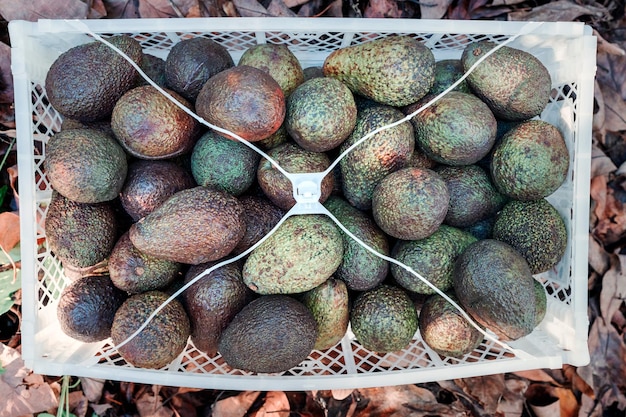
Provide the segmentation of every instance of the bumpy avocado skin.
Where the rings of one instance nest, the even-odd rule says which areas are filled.
[[[341,280],[332,277],[315,288],[304,293],[301,298],[301,302],[311,311],[316,321],[318,330],[317,338],[313,349],[321,350],[328,349],[336,345],[343,337],[347,331],[349,320],[349,295],[347,285]]]
[[[449,205],[449,194],[445,181],[433,170],[409,167],[394,172],[385,177],[375,188],[372,200],[372,213],[375,221],[381,229],[389,235],[399,239],[408,240],[422,239],[432,234],[444,221]]]
[[[393,248],[392,253],[393,258],[408,266],[421,275],[441,291],[447,291],[452,287],[453,283],[452,273],[456,259],[469,245],[477,240],[474,236],[469,233],[448,225],[442,224],[434,233],[424,239],[407,241],[403,240],[397,241]],[[396,282],[401,286],[410,291],[422,294],[434,294],[434,290],[420,279],[397,264],[391,264],[391,272]]]
[[[167,365],[177,357],[185,348],[190,334],[190,324],[188,316],[181,302],[174,299],[161,310],[137,336],[118,348],[119,352],[126,361],[136,367],[158,369]],[[114,344],[119,345],[135,332],[152,313],[157,308],[169,298],[168,294],[161,291],[148,291],[130,296],[120,307],[115,314],[111,330],[111,337]]]
[[[534,286],[536,298],[535,321],[535,326],[538,326],[543,320],[547,312],[547,294],[545,289],[541,283],[537,280],[534,281]]]
[[[342,231],[344,250],[343,261],[333,276],[344,281],[350,290],[363,291],[373,288],[379,284],[387,277],[389,269],[389,262],[373,254],[363,247],[344,232]],[[359,239],[376,251],[385,256],[389,256],[389,245],[388,238],[367,213],[359,210],[349,204],[346,200],[339,196],[332,196],[323,204],[337,219],[344,226]]]
[[[558,189],[567,178],[570,156],[563,136],[555,126],[542,120],[530,120],[521,123],[506,133],[499,144],[494,148],[491,161],[490,171],[493,182],[501,193],[518,200],[534,200],[546,197]]]
[[[437,162],[449,165],[467,165],[476,163],[488,154],[495,142],[497,127],[497,120],[487,105],[474,95],[455,91],[451,91],[418,114],[414,116],[411,120],[415,129],[415,139],[418,146],[426,155]],[[404,109],[406,114],[412,114],[435,96],[430,95]]]
[[[249,255],[243,267],[243,278],[246,285],[259,294],[289,294],[307,291],[319,285],[331,276],[339,266],[343,258],[343,238],[337,226],[327,216],[314,214],[290,216],[280,227]]]
[[[174,45],[167,56],[164,69],[166,82],[169,87],[194,103],[202,87],[209,78],[218,73],[234,66],[234,62],[226,48],[214,41],[203,37],[182,40]]]
[[[142,60],[140,66],[141,70],[153,81],[162,88],[167,88],[165,73],[165,61],[164,59],[148,53],[143,53]],[[145,85],[149,85],[148,81],[138,74],[136,84],[136,86]]]
[[[378,352],[387,352],[398,351],[408,346],[418,328],[418,316],[413,301],[403,289],[388,285],[381,285],[373,289],[360,293],[355,300],[350,314],[351,328],[358,342],[367,349]]]
[[[105,119],[110,116],[116,102],[125,92],[134,86],[138,73],[132,65],[105,44],[95,41],[74,47],[61,54],[53,63],[46,76],[45,85],[47,97],[54,108],[65,117],[87,122]],[[124,35],[120,35],[106,39],[131,58],[135,63],[140,64],[143,57],[141,45],[131,37]]]
[[[194,283],[183,293],[184,305],[188,313],[191,325],[191,339],[197,348],[211,356],[217,353],[219,339],[223,331],[233,318],[246,304],[252,300],[253,293],[243,284],[240,263],[231,263],[218,268],[207,274]],[[185,275],[185,285],[215,264],[208,263],[192,266]]]
[[[84,268],[92,266],[104,260],[108,257],[116,242],[118,234],[118,221],[113,208],[110,203],[89,204],[73,202],[54,191],[48,207],[45,226],[46,240],[50,249],[65,266],[71,266],[75,268]]]
[[[324,76],[336,78],[342,81],[354,92],[372,99],[380,103],[395,106],[405,106],[418,100],[426,94],[434,82],[434,74],[435,60],[432,51],[417,40],[407,36],[391,36],[384,38],[335,50],[326,59],[323,65]]]
[[[348,154],[342,158],[339,164],[342,181],[342,190],[345,197],[352,205],[362,210],[367,210],[371,208],[374,189],[383,178],[392,172],[405,167],[411,158],[415,148],[415,142],[412,124],[408,121],[391,128],[378,132],[350,150]],[[399,120],[405,117],[400,110],[387,106],[374,104],[366,107],[357,114],[357,120],[353,133],[340,145],[340,153],[345,152],[363,137],[376,129]]]
[[[497,117],[504,120],[526,120],[538,115],[542,112],[549,100],[551,89],[551,78],[548,71],[538,58],[525,51],[507,46],[503,46],[488,57],[465,79],[474,93],[487,103]],[[479,59],[496,46],[492,41],[480,41],[467,46],[462,55],[461,60],[465,72]]]
[[[44,167],[52,188],[71,200],[82,203],[98,203],[112,200],[117,197],[124,183],[128,169],[126,153],[113,137],[100,130],[86,128],[84,129],[72,129],[60,132],[50,138],[46,146],[46,157],[44,161]]]
[[[260,158],[258,153],[240,142],[228,139],[212,131],[207,131],[196,143],[191,154],[191,172],[198,185],[220,189],[238,197],[249,189],[254,182]]]
[[[532,273],[536,274],[547,271],[556,265],[564,255],[568,240],[568,235],[565,223],[559,212],[545,199],[529,201],[522,201],[514,200],[508,203],[497,216],[493,230],[493,237],[509,244],[521,253],[529,264]]]
[[[229,254],[245,233],[245,221],[242,207],[237,198],[222,191],[199,186],[177,192],[149,214],[131,226],[129,232],[130,239],[137,249],[152,256],[180,263],[195,264],[216,260]]]
[[[258,68],[265,71],[275,79],[283,90],[285,97],[288,97],[298,86],[304,82],[304,73],[300,63],[297,58],[286,45],[282,44],[267,43],[255,45],[247,49],[242,55],[237,65],[247,65]]]
[[[127,297],[125,292],[115,287],[108,275],[89,275],[77,279],[62,290],[57,307],[57,316],[62,331],[69,336],[82,342],[89,343],[100,341],[109,337],[114,316],[117,310]]]
[[[270,200],[263,196],[249,195],[245,195],[239,198],[239,200],[243,207],[246,226],[246,230],[244,235],[233,250],[231,254],[238,255],[247,250],[268,234],[285,215],[285,211],[273,204]]]
[[[446,166],[442,165],[434,169],[445,180],[450,196],[450,202],[444,222],[449,225],[462,228],[470,226],[495,215],[509,199],[499,192],[493,183],[487,171],[477,165],[453,166]]]
[[[453,283],[454,291],[463,307],[478,323],[492,331],[503,340],[515,340],[529,334],[535,327],[535,313],[536,298],[532,274],[526,260],[510,245],[494,239],[483,239],[472,244],[458,257],[453,274]]]
[[[457,309],[439,294],[433,294],[427,298],[422,307],[419,317],[419,330],[425,343],[436,352],[441,355],[449,357],[460,358],[469,353],[479,346],[483,339],[483,334],[470,324],[460,313]],[[446,294],[450,296],[458,305],[458,301],[453,294]]]
[[[445,60],[437,61],[435,65],[434,83],[429,92],[430,94],[437,95],[443,92],[464,75],[463,67],[460,59],[447,59]],[[459,91],[465,93],[471,93],[466,81],[464,80],[456,86],[452,91]]]
[[[352,93],[348,87],[340,81],[333,78],[323,77],[310,80],[301,85],[288,97],[285,123],[287,131],[294,141],[307,150],[319,152],[327,151],[337,147],[350,135],[356,123],[357,109]]]
[[[223,332],[218,345],[218,349],[228,365],[234,368],[260,373],[273,373],[286,371],[297,365],[307,358],[313,349],[317,336],[317,326],[314,316],[306,306],[295,299],[285,295],[264,295],[254,300],[244,307],[233,319]]]

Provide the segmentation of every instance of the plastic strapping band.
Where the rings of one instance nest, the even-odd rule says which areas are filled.
[[[129,342],[146,328],[151,321],[168,304],[179,296],[192,285],[218,268],[240,260],[259,246],[277,230],[287,218],[293,215],[304,214],[325,214],[348,236],[364,248],[376,256],[401,267],[422,281],[453,306],[475,328],[487,339],[499,345],[521,359],[532,359],[534,356],[522,350],[513,348],[482,328],[450,297],[410,267],[397,260],[376,251],[351,232],[319,202],[321,182],[324,177],[330,174],[339,162],[350,152],[366,140],[380,132],[409,121],[455,88],[469,76],[482,62],[499,49],[523,35],[529,34],[538,28],[543,22],[528,22],[517,33],[493,48],[480,58],[457,80],[446,89],[413,112],[394,122],[380,127],[369,132],[341,153],[325,171],[317,173],[289,173],[267,154],[260,149],[233,132],[207,122],[177,100],[147,76],[137,63],[116,47],[94,32],[81,20],[65,20],[70,24],[112,49],[130,63],[146,81],[188,114],[205,126],[234,138],[255,151],[267,160],[292,182],[294,196],[296,203],[274,227],[274,228],[255,244],[242,253],[232,258],[222,261],[203,271],[174,293],[150,314],[138,329],[124,340],[111,349],[118,349]]]

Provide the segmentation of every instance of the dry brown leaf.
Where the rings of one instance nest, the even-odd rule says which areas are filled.
[[[601,176],[609,174],[615,172],[617,168],[613,162],[597,145],[593,144],[592,146],[591,163],[591,177]]]
[[[514,21],[535,21],[552,22],[563,21],[570,22],[575,20],[582,16],[591,16],[597,18],[606,18],[609,14],[608,10],[604,7],[595,2],[596,5],[587,5],[583,6],[568,0],[556,0],[540,6],[535,7],[529,10],[522,10],[514,11],[508,14],[508,19]]]
[[[566,388],[553,386],[548,384],[540,383],[533,383],[528,388],[525,395],[532,409],[537,417],[550,417],[556,415],[563,417],[572,417],[577,416],[579,407],[578,402],[572,391]]]
[[[388,416],[401,417],[408,416],[417,417],[423,415],[418,411],[423,410],[428,414],[445,415],[443,408],[449,407],[439,407],[440,405],[431,391],[414,385],[400,385],[387,387],[358,389],[358,392],[363,399],[367,401],[367,406],[361,409],[355,410],[354,417],[379,417]],[[436,406],[437,410],[433,410]]]
[[[483,407],[487,414],[491,415],[495,414],[498,407],[498,404],[505,389],[505,385],[504,374],[494,374],[485,376],[466,378],[457,381],[457,384],[468,394],[477,400]]]
[[[606,247],[619,241],[622,237],[626,235],[626,210],[622,202],[615,197],[615,193],[612,187],[607,186],[607,179],[603,176],[597,176],[591,179],[590,191],[592,202],[592,214],[595,218],[591,224],[593,236]]]
[[[505,379],[505,390],[503,391],[501,400],[498,404],[497,409],[497,415],[502,415],[508,417],[520,417],[524,411],[525,399],[525,393],[530,383],[525,379],[508,378],[510,379]]]
[[[268,10],[255,0],[233,0],[233,3],[239,14],[243,17],[265,17],[269,15]]]
[[[595,29],[593,29],[593,34],[597,39],[597,55],[605,54],[619,56],[625,56],[626,52],[620,45],[608,41]]]
[[[394,0],[369,0],[364,12],[364,18],[399,18],[403,15],[397,4]]]
[[[218,401],[212,405],[212,417],[243,417],[247,414],[249,409],[261,393],[258,391],[244,391],[238,395],[229,397]]]
[[[266,393],[263,405],[251,417],[290,417],[290,403],[285,393],[281,391],[270,391]]]
[[[16,164],[12,166],[7,168],[7,173],[9,177],[9,184],[13,194],[13,197],[16,203],[17,208],[19,209],[19,195],[17,189],[17,180],[19,172]]]
[[[614,90],[624,99],[626,99],[626,73],[626,56],[619,53],[613,53],[615,48],[619,48],[623,51],[626,43],[622,42],[609,43],[605,41],[597,46],[604,49],[599,49],[597,55],[597,65],[596,78],[598,82],[602,87]]]
[[[351,395],[354,390],[350,389],[337,389],[335,390],[331,390],[331,394],[333,398],[340,401],[343,400]]]
[[[0,344],[0,367],[4,368],[4,372],[0,375],[0,409],[0,416],[19,416],[42,412],[58,406],[58,399],[49,384],[45,383],[41,375],[34,374],[26,368],[19,352],[3,344]]]
[[[588,262],[591,268],[599,274],[602,275],[609,269],[610,265],[610,256],[598,241],[590,233],[589,239]]]
[[[183,18],[187,16],[191,8],[198,5],[198,0],[140,0],[138,9],[139,15],[143,18]]]
[[[87,4],[79,0],[58,0],[54,1],[44,0],[23,0],[19,1],[11,0],[0,0],[0,14],[6,21],[17,20],[22,20],[35,21],[39,19],[84,19],[88,17],[90,11]]]
[[[449,6],[452,4],[453,0],[426,0],[419,3],[421,15],[421,19],[439,19],[443,17],[447,11]]]
[[[73,414],[77,417],[86,417],[89,405],[89,401],[82,391],[73,391],[69,393],[69,407]]]
[[[544,382],[552,384],[558,385],[557,381],[545,370],[541,369],[534,370],[530,370],[511,372],[515,375],[529,380],[535,382]]]
[[[158,386],[154,385],[152,388],[152,392],[148,391],[144,392],[136,401],[135,403],[140,417],[171,417],[175,414],[170,408],[163,405],[163,399],[158,393]]]
[[[80,377],[81,388],[84,394],[90,402],[95,403],[99,402],[102,395],[103,388],[106,381],[102,379],[98,379],[85,377]]]
[[[293,11],[288,8],[282,0],[272,0],[267,8],[268,13],[272,16],[281,17],[294,17],[297,15]]]
[[[20,242],[20,235],[19,214],[16,212],[2,212],[0,215],[0,246],[4,251],[9,252]]]
[[[138,5],[134,0],[103,0],[104,5],[106,9],[107,14],[107,18],[113,19],[136,18],[140,18],[139,14]]]
[[[621,307],[626,297],[626,255],[611,255],[609,270],[605,273],[602,282],[602,289],[600,295],[600,308],[602,316],[607,323],[611,322],[614,315]]]
[[[0,41],[0,103],[7,104],[14,102],[14,96],[13,81],[11,67],[11,48],[6,44]]]
[[[615,90],[606,84],[598,83],[598,86],[602,94],[603,107],[604,113],[603,124],[599,127],[606,131],[616,132],[626,130],[626,103],[618,91]]]

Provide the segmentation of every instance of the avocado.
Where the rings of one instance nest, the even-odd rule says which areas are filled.
[[[304,304],[286,295],[264,295],[247,304],[232,320],[222,333],[218,346],[219,352],[230,367],[237,369],[259,373],[274,373],[286,371],[296,366],[306,359],[313,349],[317,336],[317,326],[314,316]]]
[[[97,342],[110,337],[114,315],[126,298],[126,293],[115,287],[108,275],[86,275],[75,280],[62,290],[57,307],[57,317],[62,331],[69,336],[77,340],[87,343]]]
[[[346,84],[353,92],[390,106],[404,106],[417,101],[423,97],[431,87],[434,81],[435,58],[431,50],[418,40],[408,36],[394,35],[341,48],[330,53],[326,58],[323,64],[324,76],[338,79]]]
[[[234,66],[234,61],[226,48],[215,41],[204,37],[184,39],[172,46],[166,58],[164,71],[167,85],[192,103],[194,103],[201,89],[208,79],[220,72]]]
[[[219,339],[224,329],[238,312],[251,300],[253,293],[243,284],[240,263],[230,263],[214,270],[201,278],[189,287],[183,294],[184,305],[188,314],[191,325],[191,339],[195,347],[211,356],[215,356],[217,352]],[[185,276],[185,285],[214,264],[215,263],[207,263],[191,266]]]
[[[132,243],[139,251],[155,257],[181,263],[197,264],[219,259],[229,254],[245,233],[245,220],[242,207],[237,198],[225,192],[204,187],[198,186],[177,192],[155,209],[130,227],[129,234]]]
[[[549,270],[558,264],[565,252],[568,240],[568,233],[564,220],[558,211],[545,199],[529,201],[521,201],[515,200],[508,202],[497,215],[493,229],[493,238],[506,242],[515,248],[528,261],[532,274],[538,274]]]
[[[132,294],[147,291],[166,288],[170,284],[178,277],[182,269],[182,265],[179,263],[156,258],[145,254],[134,248],[127,231],[117,241],[109,257],[108,264],[108,268],[109,274],[114,285],[118,288]]]
[[[49,248],[64,265],[76,268],[85,268],[93,266],[106,259],[112,250],[117,240],[118,234],[118,221],[112,206],[109,202],[94,204],[78,203],[64,197],[54,190],[47,210],[45,226],[46,241]]]
[[[252,46],[245,50],[240,59],[237,65],[246,65],[258,68],[266,72],[274,78],[278,83],[283,91],[285,97],[288,97],[298,86],[304,82],[304,72],[298,59],[289,48],[284,44],[266,43]]]
[[[383,284],[375,288],[359,293],[354,302],[350,316],[351,328],[357,340],[363,347],[372,351],[383,353],[402,350],[408,346],[418,329],[418,316],[413,302],[404,289],[393,286]]]
[[[118,351],[126,362],[136,367],[156,369],[163,368],[171,362],[185,349],[190,333],[190,324],[189,319],[181,302],[175,299],[166,304],[141,332],[124,345],[117,347]],[[135,294],[126,299],[115,314],[111,330],[111,337],[114,345],[118,346],[139,329],[149,316],[169,298],[168,294],[156,290]]]
[[[153,81],[162,88],[167,88],[167,84],[165,74],[165,60],[149,53],[144,53],[140,65],[141,70]],[[149,85],[148,81],[138,74],[136,86]]]
[[[255,146],[259,147],[262,150],[266,151],[284,143],[290,140],[290,139],[285,126],[285,122],[282,123],[278,130],[268,137],[259,141],[255,142]]]
[[[462,228],[470,226],[480,221],[493,216],[506,204],[508,198],[501,194],[492,182],[488,172],[477,165],[451,166],[440,165],[434,169],[444,180],[450,195],[450,200],[448,210],[444,222],[449,225]]]
[[[389,270],[389,262],[371,253],[350,237],[345,232],[341,231],[343,238],[344,253],[342,262],[334,274],[335,277],[344,281],[350,290],[363,291],[373,288],[382,282],[387,277]],[[387,236],[376,224],[369,214],[356,209],[340,196],[332,196],[323,204],[337,219],[346,228],[374,250],[385,256],[389,256],[389,244]]]
[[[316,321],[318,331],[314,349],[321,350],[329,349],[337,344],[343,337],[348,329],[349,317],[349,297],[347,285],[342,280],[336,279],[331,277],[323,283],[316,287],[302,294],[301,301],[312,313]]]
[[[246,229],[243,237],[234,248],[232,252],[233,255],[239,255],[254,245],[271,231],[285,215],[285,211],[273,204],[270,200],[263,196],[250,195],[246,195],[239,198],[240,203],[243,207]]]
[[[457,259],[453,273],[453,287],[461,305],[470,316],[487,329],[493,331],[501,340],[515,340],[529,334],[535,328],[536,298],[534,286],[534,279],[527,262],[520,253],[508,244],[494,239],[483,239],[472,243]]]
[[[116,102],[125,92],[134,86],[138,74],[135,68],[119,54],[98,40],[73,47],[62,53],[52,64],[46,75],[45,84],[46,95],[52,105],[62,116],[86,122],[90,122],[109,118]],[[135,63],[140,64],[143,57],[142,48],[138,41],[126,35],[117,35],[106,39],[132,59]]]
[[[72,129],[57,133],[49,138],[46,148],[46,157],[44,161],[44,169],[53,189],[71,200],[81,203],[98,203],[113,200],[118,196],[126,177],[127,171],[127,162],[126,155],[115,139],[102,131],[94,129]]]
[[[324,75],[323,70],[321,66],[311,66],[303,69],[304,76],[304,80],[306,81],[310,79],[320,77],[324,77]]]
[[[293,142],[287,142],[267,151],[267,155],[277,162],[284,170],[290,173],[315,173],[325,171],[330,165],[330,158],[324,153],[320,152],[308,151]],[[293,184],[282,172],[278,171],[268,159],[262,158],[258,166],[257,179],[260,187],[266,196],[277,206],[284,210],[288,210],[297,203],[293,195]],[[322,179],[319,202],[323,203],[332,192],[334,185],[334,176],[329,174]]]
[[[450,165],[467,165],[476,163],[488,154],[495,141],[497,126],[497,120],[487,105],[474,95],[455,91],[451,91],[413,117],[411,120],[415,129],[415,138],[417,146],[429,157],[439,163]],[[435,97],[428,95],[423,99],[405,108],[405,114],[411,114]]]
[[[545,317],[547,310],[547,294],[545,289],[543,285],[536,279],[534,281],[534,286],[536,298],[535,321],[535,326],[538,326],[542,322]]]
[[[434,82],[428,94],[436,95],[440,94],[448,88],[464,75],[462,63],[460,59],[445,59],[436,62],[434,70]],[[452,91],[459,91],[465,93],[471,93],[466,81],[464,80],[456,86]]]
[[[370,210],[372,203],[372,196],[374,189],[380,180],[390,173],[406,166],[415,149],[415,142],[412,124],[407,121],[393,127],[380,131],[359,144],[341,159],[339,164],[342,181],[342,190],[345,197],[352,205],[361,210]],[[396,122],[404,117],[401,111],[392,107],[375,104],[366,107],[357,114],[357,121],[354,129],[350,136],[340,145],[340,153],[345,152],[365,136],[371,132],[388,124]]]
[[[196,110],[198,115],[210,123],[234,133],[250,142],[256,142],[267,138],[276,132],[284,121],[286,107],[284,94],[279,84],[265,71],[251,66],[242,65],[224,70],[210,78],[203,86],[196,100]],[[217,132],[222,135],[234,139],[228,134]]]
[[[119,196],[122,206],[134,222],[145,216],[178,191],[196,186],[193,178],[190,172],[172,160],[144,160],[138,159],[130,162],[126,179]]]
[[[391,256],[398,261],[414,270],[441,291],[447,291],[452,287],[453,281],[452,273],[456,259],[469,245],[477,240],[474,236],[469,233],[448,225],[442,224],[436,231],[426,238],[415,240],[398,240],[392,250]],[[434,290],[420,279],[402,267],[394,263],[391,267],[391,272],[397,284],[410,291],[422,294],[434,294]]]
[[[513,199],[522,200],[534,200],[546,197],[558,189],[568,177],[570,155],[562,133],[553,124],[540,120],[529,120],[521,123],[507,132],[497,146],[493,150],[490,169],[492,180],[499,191]]]
[[[199,123],[190,115],[167,98],[151,85],[146,85],[133,88],[125,93],[117,102],[112,113],[111,126],[115,136],[127,153],[138,158],[147,159],[166,159],[189,152],[197,139],[200,127]],[[190,103],[172,90],[165,90],[184,106],[191,109]]]
[[[463,317],[457,309],[439,294],[432,294],[426,300],[423,305],[419,315],[419,331],[425,343],[438,354],[447,357],[460,358],[476,349],[480,344],[484,337],[482,333]],[[448,296],[458,303],[455,294],[449,293]]]
[[[288,133],[293,140],[303,148],[310,151],[323,152],[337,147],[349,136],[356,124],[357,112],[356,105],[352,93],[348,87],[340,81],[333,78],[321,77],[307,81],[297,87],[287,100],[285,124]]]
[[[292,216],[286,219],[273,234],[269,237],[249,255],[244,264],[243,271],[243,280],[251,289],[260,294],[289,294],[307,291],[321,284],[331,276],[339,266],[343,258],[343,239],[336,225],[327,216],[314,214]]]
[[[202,186],[215,188],[225,191],[234,196],[239,196],[249,189],[255,180],[260,157],[257,152],[240,142],[227,139],[209,129],[196,143],[191,154],[191,172],[197,184]]]
[[[490,107],[496,117],[505,120],[526,120],[538,115],[542,112],[550,99],[551,87],[551,78],[547,69],[538,58],[526,51],[508,46],[503,46],[478,65],[466,79],[470,89]],[[497,45],[493,42],[484,40],[470,44],[464,49],[461,59],[465,72]]]
[[[382,230],[389,235],[404,240],[417,240],[430,236],[443,222],[447,213],[450,197],[445,181],[435,171],[427,169],[409,167],[393,172],[380,181],[374,190],[372,200],[372,214],[375,221]]]

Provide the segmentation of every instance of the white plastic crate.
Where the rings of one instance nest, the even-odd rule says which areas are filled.
[[[587,267],[591,126],[596,54],[596,40],[590,28],[578,22],[529,24],[519,22],[379,19],[275,18],[204,18],[194,19],[88,20],[84,21],[42,20],[36,23],[16,21],[10,23],[18,144],[23,292],[22,352],[26,365],[39,374],[81,376],[167,385],[240,390],[300,390],[367,387],[432,381],[540,368],[560,368],[563,364],[584,365],[589,361],[587,342]],[[190,342],[184,352],[168,366],[159,370],[137,369],[126,363],[109,341],[85,344],[63,335],[56,318],[56,305],[60,292],[69,282],[60,265],[45,245],[44,222],[51,189],[42,168],[47,138],[59,130],[61,118],[49,104],[43,88],[46,72],[56,57],[71,47],[92,40],[88,32],[104,35],[126,33],[138,39],[146,52],[165,58],[170,48],[181,39],[196,36],[208,37],[224,45],[237,61],[245,49],[258,43],[280,43],[288,45],[304,66],[322,65],[326,56],[335,49],[394,34],[411,34],[431,48],[437,60],[459,57],[467,44],[485,39],[500,43],[514,37],[511,46],[532,52],[548,68],[553,82],[553,94],[541,118],[556,125],[564,134],[571,156],[569,176],[563,186],[548,198],[564,217],[570,237],[565,257],[554,269],[539,276],[549,294],[546,318],[530,335],[509,344],[513,351],[486,340],[475,350],[461,359],[442,358],[422,342],[418,332],[410,346],[400,352],[377,354],[361,347],[350,332],[334,347],[325,351],[314,351],[306,361],[285,373],[259,375],[231,369],[220,356],[210,357],[199,351]]]

